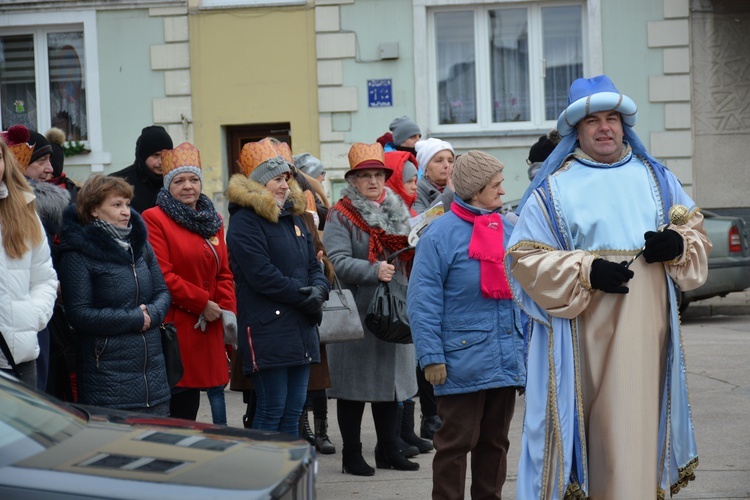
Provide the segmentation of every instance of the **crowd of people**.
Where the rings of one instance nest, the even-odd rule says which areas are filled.
[[[206,390],[214,423],[228,425],[224,396],[226,385],[243,390],[245,427],[300,435],[322,454],[337,452],[328,430],[328,399],[334,399],[341,440],[342,472],[360,476],[375,475],[361,441],[363,412],[369,402],[378,441],[373,451],[375,468],[414,472],[420,465],[409,458],[434,450],[432,499],[463,499],[471,454],[471,498],[501,498],[517,394],[526,394],[517,498],[661,498],[693,480],[698,459],[687,392],[675,288],[692,289],[705,282],[711,244],[702,227],[703,216],[673,174],[646,150],[634,130],[638,106],[603,75],[574,81],[556,130],[541,136],[528,153],[530,185],[514,213],[504,209],[504,164],[486,152],[471,150],[459,154],[447,140],[422,137],[420,127],[407,116],[396,118],[378,141],[353,143],[341,198],[330,203],[323,185],[327,171],[321,161],[308,153],[293,155],[289,145],[270,137],[244,145],[227,189],[229,220],[225,222],[204,191],[200,152],[188,142],[175,147],[164,127],[148,125],[137,138],[134,164],[110,175],[93,174],[79,185],[64,174],[64,132],[54,129],[43,135],[20,126],[9,127],[0,140],[0,368],[33,387],[68,401],[196,421],[202,392]],[[413,343],[385,342],[366,326],[370,303],[383,282],[404,286]],[[365,335],[358,340],[321,346],[317,332],[334,281],[353,294]],[[161,332],[169,322],[176,328],[184,374],[176,384],[168,382]],[[409,236],[418,215],[438,205],[444,213],[429,224],[412,247]],[[417,430],[416,398],[422,415]]]

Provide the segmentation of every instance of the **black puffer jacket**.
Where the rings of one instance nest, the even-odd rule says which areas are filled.
[[[151,246],[147,241],[146,227],[139,215],[132,210],[131,221],[132,231],[130,237],[132,253],[119,246],[111,236],[92,224],[81,225],[75,211],[75,205],[70,205],[64,213],[59,273],[63,300],[69,322],[78,332],[77,377],[79,401],[91,405],[135,410],[166,402],[170,397],[161,345],[159,326],[163,321],[171,303],[171,298]],[[152,327],[144,332],[140,332],[145,322],[139,304],[146,304]]]

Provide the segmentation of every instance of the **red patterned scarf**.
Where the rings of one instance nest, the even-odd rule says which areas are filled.
[[[370,235],[368,256],[368,260],[373,263],[383,260],[386,256],[404,248],[409,246],[407,236],[387,233],[381,228],[369,226],[362,216],[361,216],[348,197],[344,197],[336,203],[333,208],[340,212],[356,226],[364,232]],[[408,250],[399,254],[398,258],[405,263],[413,260],[414,250]]]
[[[451,206],[451,211],[462,220],[473,224],[473,230],[468,249],[468,254],[470,258],[480,261],[480,283],[483,297],[495,299],[511,299],[512,295],[508,283],[504,265],[504,234],[502,218],[500,214],[496,212],[485,215],[478,215],[458,204],[454,201]]]

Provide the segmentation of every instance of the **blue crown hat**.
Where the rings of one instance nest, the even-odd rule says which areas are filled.
[[[637,117],[637,107],[633,100],[619,92],[610,78],[605,75],[601,75],[591,78],[580,78],[574,81],[570,88],[568,99],[569,105],[561,114],[558,120],[557,129],[562,136],[566,136],[572,132],[578,122],[586,116],[596,112],[613,110],[620,113],[625,124],[631,127],[635,125]]]

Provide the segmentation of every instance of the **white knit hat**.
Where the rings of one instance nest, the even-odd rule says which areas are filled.
[[[425,170],[428,164],[435,155],[441,151],[448,150],[452,152],[455,157],[455,151],[450,143],[436,138],[430,138],[428,139],[418,141],[415,146],[417,153],[417,161],[420,172],[424,173]]]

